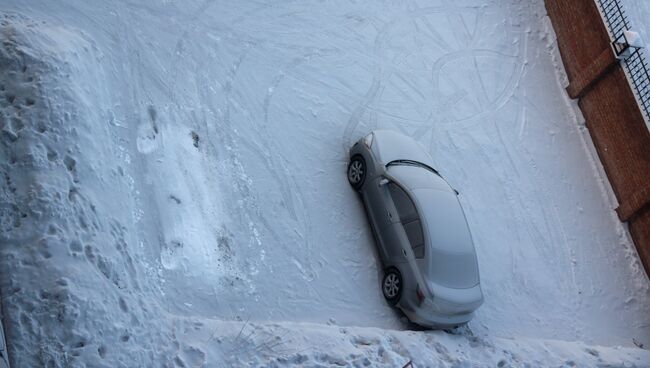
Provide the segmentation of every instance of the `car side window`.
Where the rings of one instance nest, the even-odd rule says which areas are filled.
[[[414,205],[412,201],[409,197],[407,193],[396,184],[391,181],[388,185],[389,191],[397,211],[401,223],[408,222],[413,220],[417,218],[417,213]]]
[[[421,224],[419,220],[414,220],[406,224],[402,224],[406,233],[413,251],[416,258],[424,258],[424,244],[423,233]]]
[[[403,227],[416,258],[424,258],[424,240],[422,227],[416,211],[415,206],[407,193],[396,184],[392,182],[387,185],[400,219],[401,224]]]

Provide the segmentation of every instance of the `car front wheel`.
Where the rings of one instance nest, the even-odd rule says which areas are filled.
[[[362,156],[356,155],[352,157],[349,163],[347,173],[347,177],[350,184],[354,189],[359,190],[362,186],[364,182],[366,174],[366,166],[365,161]]]
[[[402,291],[403,287],[403,283],[401,275],[396,268],[390,268],[385,271],[385,274],[382,283],[382,291],[385,298],[389,303],[389,304],[394,305],[398,303],[401,296]]]

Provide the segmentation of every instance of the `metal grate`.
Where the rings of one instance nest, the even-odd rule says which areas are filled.
[[[646,115],[646,118],[650,117],[650,74],[648,64],[645,59],[644,54],[641,49],[636,49],[629,58],[625,60],[624,64],[633,85],[638,101],[642,107],[642,109]]]
[[[646,120],[650,121],[650,69],[644,55],[643,50],[636,48],[624,61],[623,65],[639,104]],[[604,19],[611,39],[613,43],[621,42],[625,41],[624,31],[631,29],[629,21],[619,0],[595,0]]]
[[[623,36],[623,32],[630,29],[629,22],[624,10],[618,0],[596,0],[596,2],[599,6],[607,25],[608,30],[613,41],[614,40],[618,40]]]

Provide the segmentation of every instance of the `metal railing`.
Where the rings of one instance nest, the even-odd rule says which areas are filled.
[[[607,26],[611,38],[615,40],[622,36],[624,31],[630,29],[629,21],[619,1],[620,0],[596,0],[596,2],[599,7]]]
[[[638,101],[641,106],[647,120],[650,117],[650,74],[647,62],[646,62],[644,54],[641,49],[636,49],[624,62],[627,73],[632,83]]]
[[[650,127],[650,69],[641,48],[633,48],[629,54],[623,57],[623,64],[626,74],[641,110],[647,125]],[[605,21],[607,30],[612,41],[614,52],[620,56],[616,46],[627,43],[625,32],[631,29],[629,20],[619,0],[595,0],[601,14]]]

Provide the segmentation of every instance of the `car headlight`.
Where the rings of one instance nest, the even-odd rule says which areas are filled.
[[[374,135],[375,134],[371,133],[369,134],[363,138],[363,142],[365,146],[370,150],[373,142]]]

